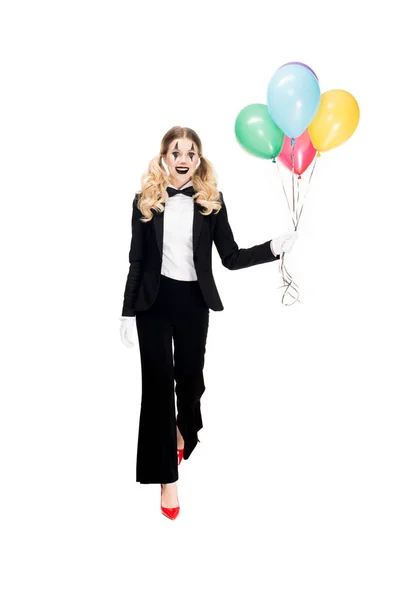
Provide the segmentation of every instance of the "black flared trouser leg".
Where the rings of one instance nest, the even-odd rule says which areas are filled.
[[[185,441],[183,458],[188,459],[198,442],[197,432],[203,427],[201,412],[201,397],[205,390],[203,371],[205,356],[206,341],[209,321],[209,315],[208,310],[200,309],[200,310],[180,314],[173,324],[174,350],[174,376],[176,383],[175,389],[177,402],[177,425]]]
[[[169,483],[178,480],[177,447],[172,346],[172,325],[168,317],[146,311],[136,317],[138,335],[141,357],[142,379],[142,394],[138,436],[137,459],[137,481],[144,483]]]

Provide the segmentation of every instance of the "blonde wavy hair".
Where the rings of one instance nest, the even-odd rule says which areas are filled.
[[[141,189],[139,193],[138,207],[144,216],[140,221],[149,222],[153,217],[152,209],[158,212],[164,211],[168,194],[165,187],[171,185],[171,179],[162,162],[162,157],[166,155],[170,144],[176,139],[187,138],[191,140],[196,144],[200,159],[200,163],[192,178],[192,184],[196,192],[193,197],[196,203],[205,208],[202,213],[206,216],[211,214],[214,209],[217,213],[221,208],[215,173],[211,163],[203,156],[201,140],[194,130],[184,127],[175,126],[168,130],[161,142],[160,153],[151,160],[147,171],[141,176]]]

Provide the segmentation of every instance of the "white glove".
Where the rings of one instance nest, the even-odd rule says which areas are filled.
[[[288,232],[281,235],[271,240],[270,246],[272,251],[275,256],[290,252],[295,242],[298,238],[298,230],[293,232]]]
[[[133,333],[134,321],[135,317],[120,317],[121,324],[120,329],[120,334],[123,344],[129,348],[134,348],[133,337]]]

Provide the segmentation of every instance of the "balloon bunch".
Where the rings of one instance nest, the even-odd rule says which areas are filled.
[[[300,177],[313,163],[307,189],[313,175],[317,159],[321,152],[326,152],[346,142],[354,133],[358,125],[360,113],[357,101],[349,92],[339,89],[334,89],[321,94],[318,77],[308,65],[298,62],[290,62],[281,66],[273,75],[268,85],[266,104],[250,104],[241,110],[235,121],[235,134],[238,141],[246,151],[258,157],[271,160],[279,167],[278,162],[292,173],[292,202],[290,203],[282,179],[282,184],[295,230],[297,230],[304,203],[305,195],[300,207]],[[298,288],[286,268],[283,253],[280,258],[280,270],[285,290],[281,303],[290,304],[299,301]],[[298,175],[297,188],[295,192],[295,175]],[[293,301],[288,301],[287,296],[291,297]]]

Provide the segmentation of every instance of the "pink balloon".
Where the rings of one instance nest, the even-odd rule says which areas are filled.
[[[311,164],[317,152],[313,146],[307,128],[299,137],[295,138],[294,153],[294,171],[297,175],[301,175]],[[292,169],[292,159],[291,138],[285,136],[283,146],[281,151],[277,158],[280,162],[283,165],[291,171]]]

